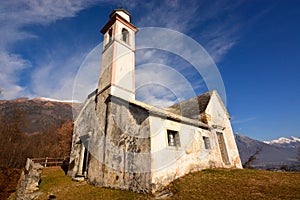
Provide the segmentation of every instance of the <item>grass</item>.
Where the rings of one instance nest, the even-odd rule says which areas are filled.
[[[174,181],[168,188],[175,194],[170,199],[300,199],[300,173],[288,172],[275,172],[255,170],[239,169],[216,169],[212,170],[206,170],[190,174]],[[85,182],[74,182],[69,177],[65,176],[63,171],[59,168],[45,168],[43,171],[42,180],[40,186],[40,191],[44,193],[38,199],[72,199],[76,200],[85,199],[153,199],[152,196],[125,191],[103,188],[98,188],[88,184]]]
[[[76,182],[71,180],[71,178],[66,176],[63,171],[58,167],[51,168],[47,168],[43,169],[43,173],[41,179],[40,190],[43,194],[37,199],[62,199],[66,200],[71,199],[69,200],[105,199],[137,199],[135,200],[143,199],[147,199],[148,196],[128,191],[117,190],[105,188],[101,188],[90,185],[85,182]]]
[[[172,188],[176,189],[178,200],[186,196],[190,199],[300,199],[300,173],[286,172],[274,172],[259,170],[221,169],[223,170],[207,170],[187,175],[180,179],[174,181]]]

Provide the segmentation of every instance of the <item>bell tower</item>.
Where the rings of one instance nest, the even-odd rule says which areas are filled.
[[[121,98],[125,100],[130,100],[135,99],[135,81],[134,77],[135,63],[135,34],[138,30],[131,22],[131,16],[126,10],[122,9],[116,9],[110,14],[110,18],[106,25],[100,31],[104,36],[103,48],[102,53],[102,61],[99,81],[98,84],[98,95],[107,90],[109,90],[110,94]]]

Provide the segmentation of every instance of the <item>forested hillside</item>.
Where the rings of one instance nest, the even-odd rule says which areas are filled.
[[[69,155],[73,128],[73,120],[72,107],[71,103],[66,103],[49,101],[45,101],[37,99],[30,100],[24,98],[20,99],[5,101],[0,101],[0,134],[1,138],[0,143],[0,167],[21,168],[24,166],[27,157],[61,157]]]

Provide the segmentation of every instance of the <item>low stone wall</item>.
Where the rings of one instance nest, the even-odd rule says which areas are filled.
[[[38,163],[34,163],[31,159],[28,158],[26,163],[25,168],[21,175],[18,185],[17,191],[15,195],[15,199],[18,200],[29,200],[33,199],[38,196],[41,192],[38,192],[39,188],[39,183],[41,176],[43,167],[42,165]]]

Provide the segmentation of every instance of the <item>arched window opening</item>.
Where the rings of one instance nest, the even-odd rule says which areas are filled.
[[[129,33],[127,29],[123,28],[122,31],[122,38],[121,38],[124,42],[129,43]]]
[[[108,33],[108,42],[109,44],[112,40],[112,29],[110,29]]]

